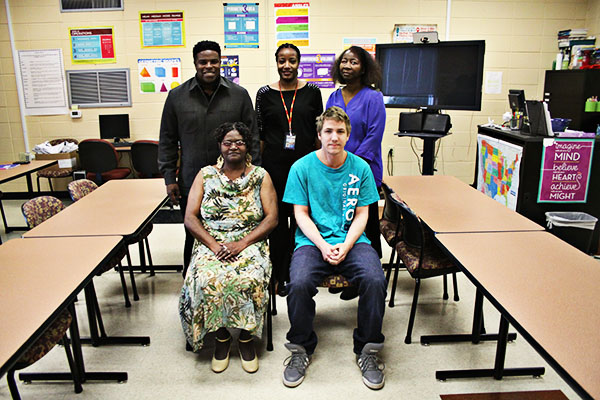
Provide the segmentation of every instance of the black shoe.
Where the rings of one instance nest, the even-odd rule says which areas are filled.
[[[355,286],[351,286],[344,288],[340,296],[340,299],[345,300],[351,300],[357,297],[358,297],[359,293],[358,292],[358,288]]]
[[[286,282],[282,282],[277,285],[277,293],[280,297],[284,297],[287,296],[288,293],[286,285]]]
[[[335,294],[340,293],[345,289],[341,287],[329,287],[328,289],[329,293]]]

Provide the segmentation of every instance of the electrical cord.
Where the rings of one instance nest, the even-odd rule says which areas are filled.
[[[390,148],[387,155],[387,160],[386,165],[388,176],[393,176],[393,150],[394,149]]]

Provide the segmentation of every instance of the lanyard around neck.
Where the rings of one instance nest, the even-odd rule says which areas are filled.
[[[289,132],[292,132],[292,124],[293,110],[296,97],[298,88],[298,82],[297,80],[296,85],[296,86],[291,105],[289,113],[288,114],[288,109],[285,103],[282,92],[280,82],[278,82],[279,90],[281,98],[286,115],[288,122],[289,128]]]

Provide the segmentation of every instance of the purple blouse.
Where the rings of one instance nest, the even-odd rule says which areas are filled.
[[[337,106],[341,108],[346,112],[350,119],[351,125],[351,132],[349,140],[346,144],[345,149],[362,158],[368,162],[375,179],[377,187],[381,186],[383,172],[382,155],[381,145],[386,121],[386,113],[382,93],[368,87],[363,87],[349,102],[347,106],[345,105],[341,90],[339,89],[332,93],[327,101],[326,108],[333,106]]]

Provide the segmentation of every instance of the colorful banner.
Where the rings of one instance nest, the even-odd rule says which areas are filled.
[[[437,31],[437,24],[424,24],[420,25],[416,24],[395,24],[393,32],[393,43],[413,43],[413,34],[421,32],[428,32]]]
[[[258,13],[258,3],[223,3],[224,9],[224,37],[225,39],[224,48],[259,48]]]
[[[478,149],[477,182],[477,190],[483,193],[516,212],[517,198],[519,189],[520,177],[520,165],[522,158],[523,148],[514,144],[484,135],[477,135]]]
[[[165,58],[163,59],[138,59],[138,75],[141,93],[154,93],[167,92],[181,84],[181,58]]]
[[[537,201],[541,203],[545,202],[554,203],[560,202],[569,203],[585,203],[587,199],[587,191],[589,186],[590,170],[594,145],[594,139],[544,139],[544,145],[538,195]]]
[[[237,55],[230,56],[222,55],[221,58],[221,64],[220,75],[232,81],[237,84],[239,84],[239,56]]]
[[[284,43],[292,43],[299,47],[305,46],[309,46],[309,12],[310,2],[299,2],[297,3],[275,3],[275,26],[277,47]]]
[[[140,30],[141,44],[142,48],[151,47],[180,47],[185,46],[185,31],[183,17],[183,11],[178,10],[174,11],[140,12]]]
[[[335,54],[302,54],[301,61],[298,70],[298,77],[308,82],[315,84],[321,88],[334,88],[335,86],[330,73],[331,69],[335,62]]]
[[[361,47],[371,54],[372,57],[375,58],[376,42],[376,38],[358,37],[352,37],[350,38],[343,38],[343,50],[347,49],[352,46],[356,46]]]
[[[69,35],[71,44],[72,56],[72,62],[76,64],[83,63],[115,63],[116,61],[114,46],[114,42],[113,27],[83,27],[81,28],[69,28]]]

